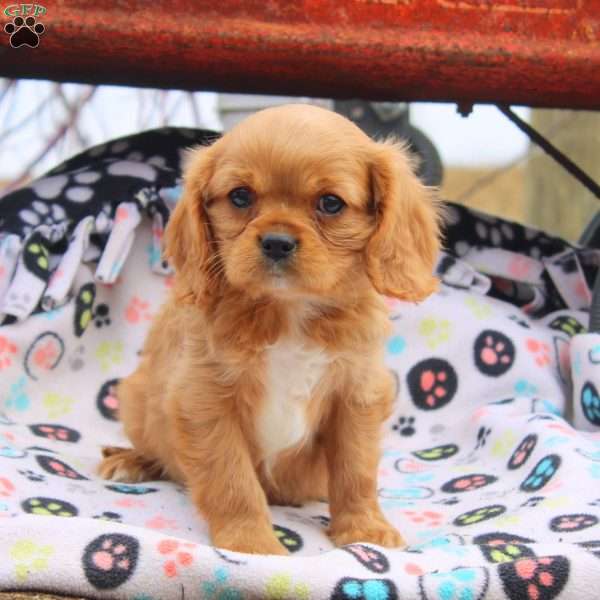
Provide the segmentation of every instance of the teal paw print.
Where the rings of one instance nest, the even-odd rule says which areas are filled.
[[[10,386],[10,391],[7,399],[5,402],[6,407],[22,412],[28,409],[30,405],[30,399],[25,391],[26,377],[20,377],[15,383]]]
[[[594,425],[600,426],[600,397],[596,388],[593,383],[588,381],[584,385],[581,392],[581,403],[583,414],[588,421]]]
[[[593,346],[589,352],[588,356],[591,363],[596,364],[600,363],[600,344],[598,344]],[[581,357],[578,352],[577,357],[579,360],[580,365],[581,363]]]
[[[468,553],[468,549],[464,545],[463,540],[458,536],[452,533],[451,535],[439,536],[417,545],[411,546],[411,550],[420,550],[433,549],[440,550],[451,555],[461,557]]]
[[[521,379],[516,382],[514,386],[514,390],[517,395],[522,396],[532,397],[536,395],[539,389],[533,384],[524,379]]]
[[[152,244],[149,244],[146,249],[147,254],[148,256],[149,264],[151,268],[160,263],[162,259],[162,256],[160,248]]]
[[[554,475],[558,469],[561,463],[561,458],[557,455],[548,455],[539,461],[528,476],[521,484],[520,489],[525,492],[532,492],[537,491],[544,487]]]
[[[387,346],[387,352],[392,355],[399,355],[403,353],[406,348],[406,340],[401,336],[395,336],[391,337],[388,341]]]
[[[397,600],[398,596],[394,583],[392,581],[384,579],[374,579],[364,580],[353,578],[343,578],[336,586],[330,600]]]
[[[489,575],[487,570],[483,568],[458,568],[451,571],[439,573],[432,573],[421,576],[419,581],[422,597],[426,600],[479,600],[485,597],[489,586]]]
[[[242,600],[243,597],[241,591],[228,585],[229,575],[227,569],[223,567],[220,567],[214,570],[214,579],[211,581],[202,582],[202,588],[205,597],[209,600]]]
[[[380,491],[380,503],[383,508],[394,508],[414,506],[414,500],[422,500],[431,497],[434,491],[427,487],[413,486],[415,487],[395,488],[382,488]]]

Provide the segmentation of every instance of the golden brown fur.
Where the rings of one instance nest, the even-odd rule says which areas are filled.
[[[137,370],[119,385],[120,417],[135,450],[107,449],[100,470],[104,477],[132,481],[163,475],[186,484],[197,507],[208,522],[214,545],[242,552],[286,554],[273,532],[267,503],[299,504],[312,499],[329,498],[331,513],[330,535],[335,543],[368,542],[390,546],[402,545],[402,538],[383,516],[375,495],[381,423],[390,414],[395,386],[383,363],[383,345],[389,318],[380,293],[411,301],[421,301],[437,288],[432,272],[439,245],[439,212],[430,190],[420,184],[401,145],[374,142],[343,117],[315,107],[295,105],[269,109],[253,115],[214,144],[191,152],[185,169],[184,194],[173,214],[166,233],[166,253],[176,268],[175,283],[170,297],[154,321]],[[266,373],[282,342],[306,349],[326,361],[326,368],[304,404],[302,440],[268,460],[258,424],[277,373]],[[270,231],[289,234],[299,239],[298,249],[286,267],[275,267],[262,256],[258,240]],[[315,210],[322,194],[337,194],[347,205],[338,215],[324,215]],[[235,208],[227,194],[241,186],[251,190],[253,201],[249,208]]]

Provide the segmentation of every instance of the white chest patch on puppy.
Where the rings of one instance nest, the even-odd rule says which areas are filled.
[[[257,425],[258,440],[263,451],[268,469],[278,453],[299,443],[308,435],[306,411],[313,391],[323,375],[328,364],[332,360],[322,348],[307,348],[296,340],[281,340],[267,350],[265,396]]]

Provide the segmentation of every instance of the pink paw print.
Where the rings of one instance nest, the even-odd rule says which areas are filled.
[[[535,357],[536,364],[541,367],[547,366],[551,363],[550,354],[550,347],[547,343],[538,341],[534,339],[530,338],[526,341],[527,348]]]
[[[129,212],[126,207],[120,206],[119,206],[115,214],[115,223],[118,223],[126,220],[129,216]]]
[[[3,477],[0,477],[0,497],[9,497],[15,492],[15,488],[11,481]]]
[[[55,342],[53,340],[49,340],[43,345],[34,351],[33,362],[42,369],[50,370],[55,364],[55,360],[58,353],[58,349]]]
[[[532,263],[531,259],[519,256],[510,261],[508,267],[509,273],[518,279],[524,278],[530,273]]]
[[[178,529],[177,523],[175,520],[167,519],[161,515],[157,515],[145,523],[145,526],[152,529]]]
[[[4,369],[9,367],[12,363],[12,355],[16,354],[17,350],[17,346],[13,343],[9,341],[6,337],[0,335],[0,371]]]
[[[148,310],[149,308],[149,303],[140,299],[138,296],[134,296],[126,307],[125,314],[126,320],[130,323],[134,324],[143,321],[147,321],[153,317]]]
[[[423,511],[421,512],[409,510],[402,512],[414,523],[423,524],[429,527],[438,527],[442,525],[444,515],[440,513],[433,511]]]
[[[163,236],[164,230],[164,228],[155,224],[153,224],[152,229],[152,233],[153,237],[157,240],[161,240]]]
[[[550,529],[555,532],[578,531],[595,526],[599,521],[597,516],[590,514],[568,514],[566,515],[561,515],[553,518],[550,522]]]
[[[145,508],[145,503],[141,500],[130,498],[123,498],[115,501],[114,504],[119,507],[124,508]]]
[[[189,550],[195,549],[195,544],[191,543],[181,543],[175,540],[169,539],[165,539],[158,543],[157,549],[160,553],[165,556],[167,560],[163,563],[163,569],[166,576],[170,578],[177,576],[179,568],[186,568],[192,565],[194,561],[193,556]]]
[[[50,278],[49,282],[49,286],[56,281],[60,280],[64,275],[64,271],[62,269],[58,268],[53,273]]]

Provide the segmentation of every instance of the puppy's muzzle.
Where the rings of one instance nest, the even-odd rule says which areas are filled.
[[[259,242],[264,256],[275,262],[279,262],[289,259],[294,253],[298,246],[298,240],[290,235],[283,233],[268,233],[259,238]]]

